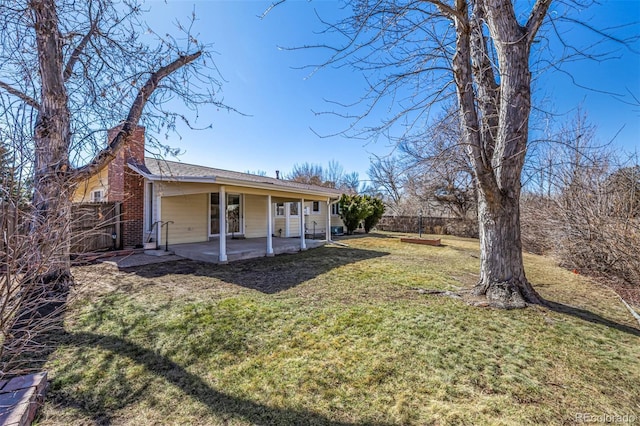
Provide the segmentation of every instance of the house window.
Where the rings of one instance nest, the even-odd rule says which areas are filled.
[[[94,202],[100,202],[104,201],[103,198],[103,191],[101,190],[96,190],[91,192],[91,201]]]
[[[337,203],[331,205],[331,214],[335,216],[339,215],[340,213],[340,211],[339,204]]]
[[[289,212],[290,216],[298,216],[299,212],[299,208],[298,203],[289,203],[290,208]]]
[[[284,203],[277,203],[276,206],[276,216],[285,216],[285,208]]]
[[[316,214],[320,213],[320,202],[318,201],[313,201],[312,204],[312,213]]]

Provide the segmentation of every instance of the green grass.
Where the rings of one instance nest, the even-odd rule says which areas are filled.
[[[420,294],[415,288],[451,290],[469,286],[478,278],[478,241],[444,237],[445,248],[404,244],[393,234],[348,239],[349,248],[330,246],[301,253],[216,266],[187,261],[120,271],[105,264],[76,268],[77,294],[68,312],[64,333],[56,337],[58,346],[45,365],[52,381],[39,424],[201,424],[214,425],[467,424],[572,424],[579,413],[635,416],[640,422],[640,330],[612,292],[585,278],[554,266],[548,258],[527,255],[525,260],[529,278],[544,297],[559,304],[553,310],[539,307],[509,311],[472,307],[452,298]]]

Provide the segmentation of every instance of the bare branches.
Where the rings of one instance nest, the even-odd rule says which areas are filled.
[[[547,15],[547,12],[552,1],[553,0],[537,0],[532,9],[525,25],[527,33],[527,42],[530,46],[532,44],[537,33],[544,20]]]
[[[162,67],[152,73],[144,85],[140,88],[123,125],[113,140],[109,142],[108,147],[103,150],[95,157],[91,163],[78,169],[74,174],[74,179],[79,180],[84,179],[100,170],[114,157],[116,151],[128,137],[130,137],[133,131],[138,124],[144,108],[150,97],[159,86],[160,82],[175,71],[199,58],[203,52],[196,52],[188,55],[182,55],[169,64]]]
[[[99,29],[98,22],[100,18],[100,14],[94,19],[92,19],[91,24],[90,30],[86,33],[78,45],[74,49],[68,60],[64,70],[64,74],[63,75],[65,80],[68,80],[71,76],[73,72],[75,64],[77,63],[86,47],[94,36],[94,35]]]
[[[166,133],[174,128],[176,119],[188,118],[169,109],[166,104],[173,99],[181,99],[197,113],[198,104],[212,104],[226,107],[217,98],[219,75],[204,46],[199,44],[190,25],[179,27],[185,38],[168,36],[156,37],[140,19],[141,9],[136,0],[115,4],[107,0],[68,1],[32,0],[28,2],[0,2],[0,142],[7,142],[15,159],[27,163],[19,166],[22,181],[31,185],[22,195],[33,203],[14,203],[14,189],[21,186],[0,185],[0,320],[3,357],[23,353],[24,344],[42,345],[34,336],[42,330],[49,330],[58,307],[63,309],[66,295],[73,280],[70,272],[71,238],[71,205],[77,178],[87,177],[106,163],[140,123]],[[124,122],[122,128],[104,150],[104,131]],[[87,155],[94,160],[81,168]]]
[[[14,88],[8,84],[0,80],[0,88],[4,89],[8,93],[20,99],[28,105],[36,109],[39,109],[39,104],[36,100],[19,90]]]

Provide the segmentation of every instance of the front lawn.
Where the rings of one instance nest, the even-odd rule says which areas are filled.
[[[448,237],[443,238],[444,248],[401,243],[396,234],[382,234],[344,240],[350,247],[329,246],[297,254],[215,265],[185,261],[122,270],[103,264],[74,268],[78,292],[67,314],[64,333],[54,337],[58,346],[44,366],[52,381],[38,424],[46,425],[87,424],[319,425],[482,424],[570,424],[590,416],[616,415],[640,421],[640,329],[613,292],[583,277],[556,267],[547,257],[525,256],[529,279],[543,296],[555,303],[552,309],[538,307],[509,311],[473,307],[453,298],[425,294],[417,289],[455,290],[475,282],[479,265],[478,241]]]

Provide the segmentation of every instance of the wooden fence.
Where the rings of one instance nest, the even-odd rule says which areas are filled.
[[[422,232],[428,234],[452,235],[477,238],[478,236],[478,225],[477,220],[471,219],[448,218],[442,217],[422,217]],[[399,232],[412,233],[418,234],[420,218],[417,216],[383,216],[376,226],[378,230]]]
[[[121,247],[121,204],[118,202],[101,202],[99,203],[86,203],[74,204],[72,208],[71,239],[71,253],[83,253],[101,251]],[[116,238],[112,238],[115,234]]]
[[[121,248],[121,203],[115,202],[103,202],[101,203],[81,203],[72,205],[70,229],[71,233],[70,244],[70,251],[72,255]],[[20,237],[27,237],[29,233],[30,215],[27,207],[20,212],[14,205],[0,204],[0,267],[7,262],[7,256],[10,251],[14,251],[21,247],[27,249],[28,241]]]

